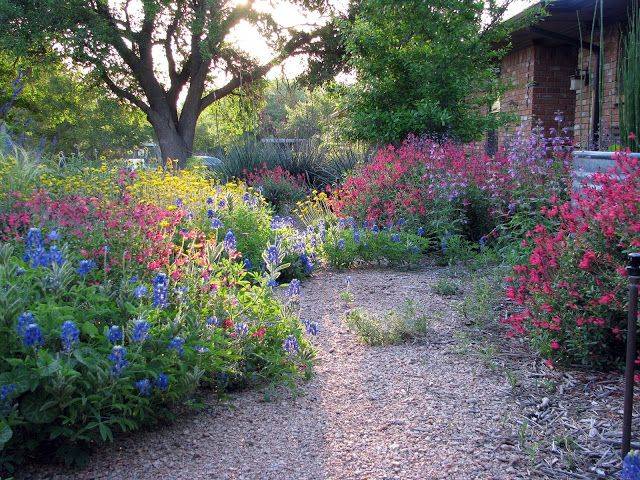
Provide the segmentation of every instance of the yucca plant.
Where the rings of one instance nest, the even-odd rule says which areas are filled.
[[[640,132],[640,14],[638,1],[634,0],[630,6],[628,28],[622,40],[622,55],[619,74],[620,92],[623,98],[620,110],[620,126],[622,141],[633,151],[638,151],[639,144],[638,139]]]

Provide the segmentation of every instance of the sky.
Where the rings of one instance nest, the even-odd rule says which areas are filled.
[[[256,0],[255,8],[271,12],[279,23],[286,27],[300,27],[306,24],[315,24],[322,22],[322,18],[316,15],[312,16],[305,16],[302,10],[284,2],[275,2],[268,0]],[[268,61],[274,52],[265,44],[256,30],[245,21],[234,29],[229,39],[246,51],[252,53],[259,61],[264,62]],[[284,76],[291,78],[301,73],[305,67],[304,58],[296,57],[287,60],[280,66],[271,70],[268,77],[273,78]],[[536,0],[513,0],[506,14],[506,18],[511,17],[537,2]],[[332,6],[340,11],[345,11],[349,0],[331,0]],[[246,0],[234,0],[238,4],[244,4]]]

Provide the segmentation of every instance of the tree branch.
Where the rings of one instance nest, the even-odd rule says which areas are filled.
[[[144,101],[137,97],[131,92],[117,85],[108,75],[105,71],[102,71],[100,76],[111,91],[120,98],[127,100],[134,105],[141,109],[145,114],[149,114],[150,108]]]

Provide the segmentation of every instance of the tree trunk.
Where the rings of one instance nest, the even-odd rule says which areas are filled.
[[[160,148],[163,164],[166,164],[169,159],[177,163],[178,168],[185,168],[188,159],[192,154],[193,143],[195,128],[181,129],[168,117],[152,112],[148,118],[153,127]]]

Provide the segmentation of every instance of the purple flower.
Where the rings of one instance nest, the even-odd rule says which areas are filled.
[[[61,330],[61,334],[60,336],[63,348],[66,352],[70,352],[75,344],[79,342],[79,338],[80,332],[76,324],[72,321],[65,321],[62,325]]]
[[[299,296],[301,291],[301,284],[299,280],[297,279],[292,279],[287,290],[287,294],[290,296]]]
[[[167,347],[168,349],[176,351],[176,353],[180,356],[182,356],[184,352],[184,348],[185,340],[179,337],[174,337],[169,343]]]
[[[226,234],[224,238],[223,245],[224,243],[224,249],[228,252],[226,253],[231,253],[235,251],[237,246],[237,243],[236,238],[232,230],[229,230]]]
[[[247,335],[248,333],[249,328],[247,324],[243,322],[239,322],[235,324],[235,331],[237,335],[242,337]]]
[[[305,321],[304,323],[306,331],[309,335],[313,335],[314,336],[318,334],[318,328],[319,330],[318,324],[317,322],[309,321]]]
[[[138,320],[134,325],[132,333],[132,341],[137,343],[141,343],[145,341],[148,337],[148,333],[151,325],[147,322],[142,320]]]
[[[283,349],[290,355],[294,355],[299,352],[300,348],[298,341],[296,337],[292,335],[290,335],[284,340],[283,345]]]
[[[19,315],[16,327],[16,331],[18,335],[23,336],[29,324],[36,323],[35,317],[34,317],[33,313],[29,312],[24,312]]]
[[[133,294],[136,299],[140,299],[147,295],[148,291],[147,287],[144,285],[140,285],[136,287],[135,287],[133,291]]]
[[[157,308],[166,308],[168,305],[168,279],[166,275],[160,272],[155,278],[153,282],[153,306]]]
[[[220,322],[216,316],[212,316],[208,318],[207,317],[206,324],[210,326],[216,326],[214,327],[220,326]]]
[[[24,346],[28,347],[32,347],[36,349],[43,345],[44,341],[41,329],[36,323],[32,323],[26,326],[23,336],[23,342]]]
[[[124,337],[123,331],[121,327],[116,325],[112,325],[109,329],[107,335],[108,340],[113,344],[120,343],[123,341]]]
[[[168,375],[164,373],[159,373],[154,382],[155,387],[162,391],[166,391],[168,389],[169,385],[169,377]]]
[[[90,273],[96,266],[96,263],[92,260],[88,260],[84,259],[86,260],[81,260],[77,269],[77,273],[81,276],[84,277]]]
[[[211,227],[214,229],[218,229],[223,227],[224,226],[222,221],[217,217],[213,217],[212,219],[211,217]]]
[[[121,346],[114,346],[111,353],[107,358],[113,363],[111,370],[113,376],[119,376],[123,370],[127,367],[129,363],[126,358],[127,351],[125,347]]]
[[[142,379],[135,382],[135,386],[138,391],[139,395],[142,396],[147,397],[151,395],[152,389],[152,385],[150,380],[146,378]]]

